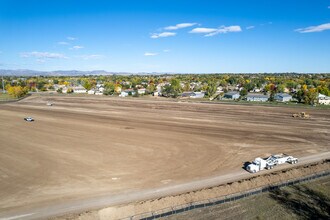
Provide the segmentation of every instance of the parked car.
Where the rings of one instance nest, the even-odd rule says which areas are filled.
[[[27,117],[25,118],[24,119],[24,120],[29,122],[33,122],[35,120],[31,117]]]

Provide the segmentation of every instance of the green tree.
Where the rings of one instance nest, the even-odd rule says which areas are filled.
[[[276,86],[276,92],[281,93],[283,93],[285,89],[285,86],[282,84],[280,84]]]
[[[206,90],[207,94],[209,97],[213,96],[216,92],[217,88],[217,86],[216,82],[212,81],[208,83]]]
[[[302,90],[300,90],[295,94],[292,96],[298,100],[298,102],[302,102],[304,100],[305,92]]]
[[[115,87],[116,85],[112,82],[107,82],[106,84],[105,82],[103,94],[106,95],[113,95],[115,92]]]
[[[310,89],[306,92],[304,99],[305,103],[306,104],[315,104],[317,96],[317,94],[316,89],[312,88]]]
[[[248,93],[247,89],[243,88],[240,92],[240,96],[243,97],[247,95]]]

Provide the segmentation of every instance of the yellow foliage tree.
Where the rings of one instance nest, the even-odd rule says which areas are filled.
[[[25,96],[27,94],[28,90],[26,87],[16,86],[7,86],[7,90],[8,94],[16,98],[19,98]]]

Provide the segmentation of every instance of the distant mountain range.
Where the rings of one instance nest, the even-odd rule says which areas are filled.
[[[109,72],[102,70],[85,71],[69,70],[48,71],[38,71],[34,70],[22,69],[12,70],[0,69],[0,75],[7,76],[37,76],[35,75],[42,76],[71,76],[90,75],[112,75],[116,74],[121,75],[129,75],[133,73],[123,72]]]

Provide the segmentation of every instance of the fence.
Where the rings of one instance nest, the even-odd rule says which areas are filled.
[[[7,98],[1,99],[0,100],[0,105],[2,103],[15,102],[19,101],[29,96],[31,96],[31,94],[27,94],[26,96],[20,98],[12,99]]]
[[[278,189],[282,187],[290,186],[296,184],[308,181],[322,177],[330,175],[330,171],[325,171],[315,174],[305,177],[301,178],[293,179],[283,182],[253,189],[242,193],[238,193],[226,196],[195,202],[185,204],[166,208],[158,210],[152,212],[148,212],[121,219],[123,220],[150,220],[172,215],[199,208],[201,208],[216,205],[230,202],[238,200],[254,195]]]

